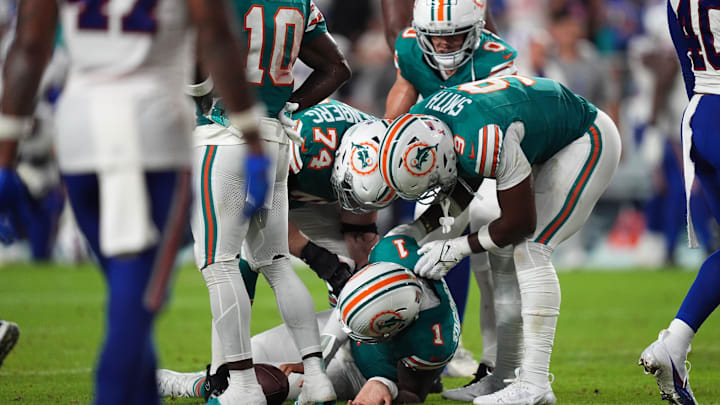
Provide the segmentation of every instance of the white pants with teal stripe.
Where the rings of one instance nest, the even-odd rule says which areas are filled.
[[[288,209],[287,180],[289,160],[289,144],[265,141],[263,145],[264,151],[272,160],[276,169],[269,209],[261,210],[249,219],[244,217],[243,212],[246,196],[246,182],[244,174],[245,159],[248,149],[246,145],[208,145],[196,146],[193,151],[193,180],[194,202],[191,226],[195,243],[194,247],[196,263],[200,270],[212,263],[234,260],[240,253],[244,241],[247,245],[247,260],[253,269],[268,265],[278,255],[289,257],[287,230]]]
[[[575,233],[584,225],[595,205],[607,187],[618,165],[621,152],[621,139],[615,124],[604,112],[599,111],[593,124],[585,134],[561,150],[550,159],[542,164],[533,166],[533,171],[537,220],[536,231],[533,237],[534,241],[548,246],[554,249],[560,243]]]

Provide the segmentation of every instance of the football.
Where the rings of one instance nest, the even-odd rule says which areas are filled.
[[[254,367],[257,379],[262,388],[267,400],[267,405],[280,405],[284,402],[288,395],[289,389],[289,384],[287,376],[278,368],[269,364],[259,363],[254,365]]]

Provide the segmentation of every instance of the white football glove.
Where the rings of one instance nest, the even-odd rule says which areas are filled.
[[[283,108],[278,114],[278,118],[287,136],[295,143],[302,146],[303,141],[299,134],[295,129],[297,122],[291,118],[293,112],[297,110],[300,104],[296,103],[286,102]]]
[[[465,257],[473,254],[466,235],[452,239],[435,241],[429,242],[421,247],[418,253],[421,257],[416,264],[414,270],[419,276],[436,280],[441,278],[452,268]]]

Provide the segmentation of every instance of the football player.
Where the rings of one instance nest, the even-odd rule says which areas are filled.
[[[243,163],[250,152],[243,136],[243,128],[228,122],[223,100],[207,100],[213,77],[190,88],[193,96],[206,97],[198,101],[198,125],[194,134],[194,189],[197,200],[193,211],[192,229],[195,242],[195,259],[208,287],[213,318],[211,375],[224,363],[230,370],[230,385],[216,400],[221,404],[241,403],[246,404],[265,403],[265,398],[254,374],[250,341],[250,303],[238,267],[238,257],[244,241],[247,245],[247,259],[252,269],[264,275],[276,295],[279,310],[291,329],[291,334],[308,370],[299,404],[331,403],[336,398],[333,389],[322,368],[318,329],[313,321],[314,307],[310,294],[291,267],[288,243],[288,191],[289,137],[298,138],[288,113],[308,108],[327,97],[349,78],[350,70],[344,57],[327,31],[323,15],[311,0],[293,0],[281,3],[267,0],[236,2],[236,17],[248,36],[247,78],[267,110],[259,122],[263,147],[272,159],[260,165],[244,168]],[[270,169],[271,179],[264,204],[262,196],[245,193],[246,179],[255,172]],[[304,83],[294,92],[293,66],[298,57],[314,70]]]
[[[620,137],[612,120],[596,107],[552,80],[512,75],[467,83],[435,93],[395,120],[387,131],[381,147],[380,168],[385,180],[402,198],[413,200],[424,198],[442,200],[456,182],[463,183],[466,179],[495,178],[501,216],[467,236],[431,242],[423,246],[415,271],[423,277],[440,278],[461,259],[473,253],[496,250],[509,245],[513,246],[517,278],[522,298],[523,350],[519,377],[509,385],[496,393],[476,397],[472,402],[477,405],[507,403],[544,404],[556,401],[548,380],[548,372],[560,302],[560,288],[551,257],[556,246],[581,228],[617,168],[620,155]]]
[[[328,372],[339,399],[361,404],[415,403],[424,401],[434,380],[455,352],[460,333],[460,325],[456,309],[443,280],[416,278],[410,270],[419,259],[417,242],[410,236],[397,234],[385,237],[374,247],[370,256],[371,264],[356,273],[341,293],[336,310],[317,313],[317,322],[323,329],[324,354]],[[290,399],[296,398],[299,390],[298,383],[304,370],[296,349],[287,343],[289,339],[287,326],[282,325],[252,337],[253,357],[258,362],[275,364],[290,375]],[[162,394],[180,396],[198,396],[203,395],[205,378],[201,373],[177,373],[161,369],[158,373]],[[393,314],[375,317],[388,311]]]
[[[451,2],[425,1],[416,1],[413,11],[412,27],[404,29],[397,37],[395,47],[396,80],[387,97],[385,118],[393,119],[408,111],[417,102],[419,95],[424,98],[441,89],[472,81],[494,76],[516,73],[515,59],[518,53],[511,46],[485,28],[486,4],[484,0]],[[502,339],[505,352],[514,353],[518,351],[518,330],[508,330],[511,326],[504,324],[496,327],[497,317],[503,318],[504,314],[496,314],[494,300],[503,301],[498,305],[515,312],[519,311],[519,303],[509,308],[508,297],[494,297],[490,260],[487,253],[470,256],[471,267],[481,294],[480,317],[483,347],[482,356],[473,380],[464,388],[446,392],[449,399],[470,400],[475,396],[487,393],[490,388],[475,384],[495,366],[497,354],[497,341]],[[481,188],[482,203],[479,198],[470,205],[469,216],[471,231],[475,231],[500,215],[492,181],[485,181]],[[466,260],[446,280],[456,301],[462,321],[467,297],[468,272]],[[499,378],[511,378],[517,361],[510,360],[507,367],[501,367]],[[511,252],[506,250],[503,257],[493,257],[492,262],[512,265]],[[453,375],[462,374],[462,370],[455,366],[463,356],[458,355],[447,369]],[[507,291],[505,287],[499,286],[499,291]]]
[[[251,109],[253,99],[244,78],[245,53],[232,32],[225,3],[218,0],[159,0],[136,2],[113,0],[106,2],[83,0],[51,2],[39,0],[24,0],[19,3],[16,36],[3,69],[3,91],[0,106],[0,205],[13,204],[21,191],[14,163],[18,140],[30,133],[39,80],[51,55],[60,18],[71,62],[68,80],[58,105],[56,149],[60,167],[74,215],[102,268],[109,290],[105,340],[97,367],[95,397],[96,404],[158,404],[152,331],[153,321],[164,300],[190,200],[189,179],[191,124],[182,87],[191,67],[192,49],[191,25],[195,25],[200,54],[222,93],[231,119],[246,130],[246,141],[252,151],[246,158],[249,166],[265,160]],[[252,193],[268,181],[260,171],[253,178]]]
[[[709,18],[714,8],[711,4],[697,1],[680,2],[672,0],[666,4],[671,35],[677,52],[690,101],[684,112],[681,129],[683,144],[683,159],[690,247],[697,247],[697,239],[692,225],[689,200],[695,177],[702,189],[715,219],[720,223],[720,149],[716,116],[720,105],[720,72],[717,52],[713,44],[715,36],[720,34],[720,27],[715,19]],[[663,398],[674,404],[697,404],[689,384],[688,371],[685,364],[692,339],[707,318],[720,304],[720,292],[717,287],[720,283],[720,251],[715,251],[703,263],[694,282],[669,327],[661,331],[657,340],[644,350],[639,361],[647,373],[653,373]]]

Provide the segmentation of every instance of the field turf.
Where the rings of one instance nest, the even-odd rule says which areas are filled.
[[[551,370],[555,375],[554,390],[560,404],[661,404],[657,388],[652,377],[644,375],[636,363],[640,353],[670,321],[694,277],[692,272],[665,270],[661,271],[590,271],[561,273],[562,304]],[[21,338],[0,369],[0,404],[89,404],[93,385],[91,375],[102,330],[104,286],[99,273],[90,266],[66,267],[51,265],[0,265],[0,319],[13,320],[21,326]],[[192,371],[202,369],[210,359],[209,306],[206,289],[199,274],[190,266],[178,272],[171,303],[159,320],[156,337],[161,366],[182,371]],[[720,319],[712,315],[693,343],[691,382],[700,404],[720,403]],[[266,282],[260,282],[253,310],[252,332],[262,331],[281,322]],[[477,322],[478,294],[473,282],[463,335],[464,345],[479,355],[482,343]],[[299,270],[313,292],[318,309],[326,309],[326,295],[322,284],[306,270]],[[443,380],[446,387],[457,387],[467,380],[447,378]],[[200,404],[200,400],[168,399],[167,404]],[[452,404],[435,395],[426,402],[432,404]]]

